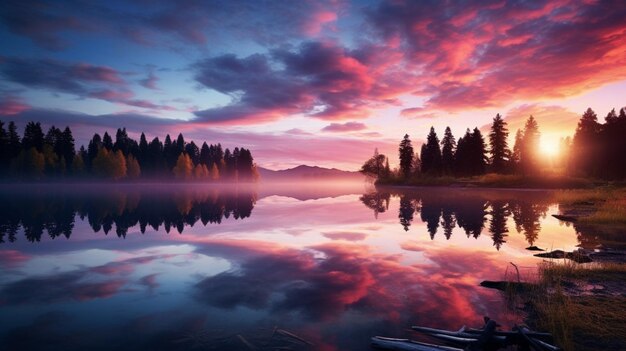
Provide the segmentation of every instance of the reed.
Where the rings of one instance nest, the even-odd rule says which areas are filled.
[[[536,288],[528,290],[515,296],[515,292],[509,292],[516,298],[526,301],[530,307],[528,322],[538,330],[544,330],[553,334],[556,344],[566,350],[581,350],[618,349],[626,344],[626,296],[622,293],[597,295],[593,293],[587,294],[582,293],[575,288],[577,284],[582,285],[591,283],[596,284],[604,284],[611,282],[619,287],[626,274],[626,265],[617,263],[594,263],[582,265],[565,260],[553,262],[545,262],[539,265],[536,280]]]

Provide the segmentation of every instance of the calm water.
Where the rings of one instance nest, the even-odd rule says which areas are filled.
[[[550,201],[550,192],[458,189],[423,189],[379,191],[360,185],[336,187],[326,185],[242,188],[226,190],[197,185],[179,186],[95,186],[6,188],[0,192],[0,345],[7,350],[248,350],[245,341],[262,350],[281,345],[297,350],[365,350],[372,335],[406,336],[406,327],[415,324],[456,329],[464,324],[480,327],[483,315],[490,315],[509,328],[519,317],[506,312],[499,293],[477,286],[481,280],[501,280],[510,261],[529,271],[540,261],[526,246],[570,250],[591,239],[549,216],[558,212],[558,205]],[[307,347],[284,330],[314,344]]]

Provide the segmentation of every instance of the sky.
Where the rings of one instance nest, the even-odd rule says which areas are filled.
[[[626,2],[585,0],[525,1],[339,1],[155,1],[141,0],[97,2],[80,0],[59,1],[7,0],[0,9],[0,121],[15,121],[19,127],[34,119],[46,126],[71,127],[78,145],[86,144],[91,135],[124,127],[134,138],[144,131],[149,138],[182,133],[187,140],[250,148],[257,164],[274,170],[305,164],[355,170],[378,149],[397,164],[397,145],[406,132],[418,148],[432,125],[441,137],[447,125],[458,139],[468,127],[486,130],[497,112],[509,123],[511,138],[531,114],[538,119],[544,145],[556,145],[560,137],[571,136],[582,113],[590,106],[602,122],[609,110],[626,106]]]

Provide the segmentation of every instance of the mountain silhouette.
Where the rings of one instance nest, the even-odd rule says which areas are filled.
[[[271,170],[260,167],[258,168],[260,176],[261,182],[284,182],[289,181],[293,182],[302,181],[332,180],[351,181],[362,181],[365,177],[357,171],[347,171],[334,168],[325,168],[317,166],[300,165],[296,167],[282,170]]]

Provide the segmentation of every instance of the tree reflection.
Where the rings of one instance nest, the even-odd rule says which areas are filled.
[[[364,194],[360,197],[360,201],[367,207],[373,210],[375,218],[378,218],[378,213],[383,213],[387,211],[389,207],[390,197],[390,193],[386,192],[380,192],[376,191],[368,194]]]
[[[398,198],[399,204],[398,216],[400,224],[406,232],[414,222],[415,213],[419,214],[419,218],[425,225],[431,239],[434,239],[438,231],[442,231],[446,239],[450,239],[455,228],[461,228],[468,237],[479,238],[486,225],[494,246],[498,250],[504,245],[509,234],[509,229],[507,224],[508,218],[512,217],[515,223],[517,231],[524,235],[529,245],[533,245],[537,239],[541,229],[540,218],[545,217],[551,200],[542,193],[529,192],[474,190],[442,189],[424,189],[414,190],[403,190],[374,192],[362,195],[360,199],[367,207],[374,210],[375,215],[388,209],[391,196]]]
[[[506,242],[505,238],[506,238],[508,232],[507,223],[507,217],[510,216],[510,213],[507,202],[500,200],[496,200],[491,203],[491,209],[490,213],[491,215],[491,219],[489,225],[489,230],[493,239],[493,243],[497,250]]]
[[[21,227],[27,240],[31,242],[40,242],[44,231],[53,239],[60,236],[70,237],[74,228],[76,215],[87,221],[93,231],[108,234],[115,228],[115,234],[119,237],[125,237],[130,229],[138,225],[142,234],[149,227],[155,230],[163,227],[168,234],[173,227],[181,234],[186,226],[192,226],[200,221],[204,225],[211,223],[221,223],[223,218],[232,217],[237,220],[250,217],[256,201],[256,193],[249,191],[239,191],[232,193],[184,191],[180,192],[160,192],[152,193],[136,191],[114,191],[105,193],[96,192],[64,194],[47,193],[39,194],[19,194],[7,192],[0,193],[0,242],[15,242],[17,233]]]
[[[406,196],[400,196],[400,204],[398,218],[399,216],[400,223],[403,227],[405,231],[408,231],[411,225],[416,208],[415,207],[413,201],[410,197]]]

